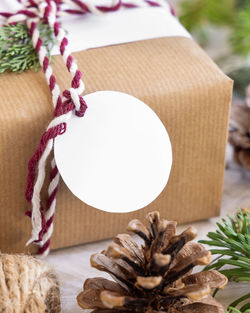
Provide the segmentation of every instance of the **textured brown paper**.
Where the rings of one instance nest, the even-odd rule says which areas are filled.
[[[62,181],[58,193],[54,232],[52,242],[52,248],[57,248],[74,245],[110,237],[124,230],[127,223],[131,218],[142,218],[149,210],[159,210],[164,217],[181,223],[199,220],[218,215],[220,211],[229,110],[232,91],[232,81],[222,73],[210,59],[191,39],[178,37],[169,37],[88,50],[74,54],[80,68],[84,74],[83,78],[87,88],[86,93],[102,90],[115,90],[124,92],[137,97],[149,105],[158,115],[168,130],[173,150],[173,166],[168,185],[155,201],[141,211],[125,214],[113,214],[100,211],[83,203],[72,194]],[[21,74],[7,73],[0,76],[1,95],[0,108],[0,145],[0,251],[5,252],[23,252],[31,231],[30,219],[23,214],[29,207],[24,198],[28,161],[35,150],[41,135],[52,118],[52,109],[51,96],[41,69],[38,73],[31,71]],[[53,65],[59,84],[62,88],[70,88],[70,79],[60,57],[56,57]]]

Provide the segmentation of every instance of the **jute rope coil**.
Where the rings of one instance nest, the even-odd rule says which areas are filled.
[[[59,313],[61,310],[59,285],[55,274],[48,264],[36,259],[31,256],[21,255],[14,255],[0,254],[0,313]]]

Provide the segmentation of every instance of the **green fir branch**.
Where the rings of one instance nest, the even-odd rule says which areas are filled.
[[[207,270],[214,269],[219,271],[226,276],[229,280],[237,282],[250,282],[250,212],[240,211],[235,214],[234,218],[228,216],[228,220],[222,218],[222,223],[217,223],[218,229],[214,232],[208,232],[207,237],[211,240],[202,240],[199,242],[214,247],[218,247],[210,250],[212,254],[218,256],[204,269]],[[247,294],[233,302],[228,308],[227,313],[241,313],[250,312],[250,299],[250,294]],[[246,304],[241,304],[247,300],[249,300]],[[236,307],[240,306],[240,308]]]
[[[212,249],[211,253],[215,255],[219,255],[219,258],[217,258],[206,268],[211,269],[217,269],[221,270],[226,265],[232,265],[230,272],[248,274],[247,278],[249,279],[250,275],[250,212],[245,212],[239,211],[233,218],[229,217],[229,221],[222,219],[222,223],[217,223],[218,229],[216,232],[209,232],[207,236],[210,240],[204,240],[200,241],[201,243],[222,248],[225,249]],[[223,269],[230,279],[234,278],[235,275],[227,273],[227,269]],[[237,274],[235,279],[239,278]]]
[[[22,23],[19,23],[14,25],[3,25],[0,29],[0,73],[7,71],[11,71],[21,73],[26,70],[31,69],[37,70],[39,67],[39,62],[37,54],[32,44],[28,29],[26,25]],[[55,43],[55,39],[51,30],[49,26],[45,24],[40,24],[38,27],[44,44],[48,50],[50,57],[50,52],[53,47]]]

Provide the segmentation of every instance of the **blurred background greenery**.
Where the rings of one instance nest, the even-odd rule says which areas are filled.
[[[246,85],[250,82],[250,0],[170,0],[177,11],[177,14],[181,22],[190,32],[196,40],[208,53],[220,67],[223,71],[235,80],[235,91],[243,96]]]

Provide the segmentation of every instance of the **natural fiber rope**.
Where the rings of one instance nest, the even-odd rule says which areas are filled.
[[[34,47],[38,55],[40,64],[44,73],[52,95],[52,100],[54,108],[54,118],[50,123],[46,130],[43,134],[37,149],[28,164],[28,172],[26,192],[26,198],[33,208],[27,214],[31,217],[32,227],[32,234],[30,239],[26,244],[34,243],[38,244],[40,248],[38,254],[45,256],[49,253],[50,241],[53,231],[53,225],[56,203],[56,195],[60,177],[54,158],[51,163],[50,180],[48,191],[48,200],[44,208],[41,198],[41,191],[44,184],[46,173],[46,162],[53,149],[54,141],[55,137],[62,134],[66,131],[66,122],[72,117],[73,113],[80,117],[84,116],[87,106],[81,94],[86,90],[84,84],[81,79],[82,75],[68,48],[68,42],[65,32],[61,27],[57,19],[60,16],[67,14],[82,14],[91,13],[96,14],[119,10],[121,8],[134,8],[141,5],[159,6],[159,1],[143,0],[139,1],[133,0],[129,3],[121,0],[112,0],[110,5],[104,6],[95,6],[90,2],[78,0],[18,0],[25,8],[15,13],[10,13],[0,12],[0,15],[6,18],[8,23],[26,22],[29,29]],[[68,70],[72,76],[71,87],[67,90],[63,91],[62,95],[53,72],[52,68],[49,64],[48,52],[42,41],[37,25],[41,21],[47,23],[53,31],[60,49],[60,53]]]
[[[58,281],[52,268],[47,264],[30,256],[20,255],[14,255],[0,254],[0,312],[31,313],[43,313],[41,312],[58,313],[61,311],[60,306],[60,293]]]

